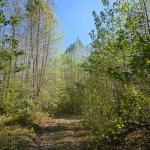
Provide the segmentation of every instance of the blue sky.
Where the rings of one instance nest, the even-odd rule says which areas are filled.
[[[85,45],[89,43],[90,43],[90,41],[89,32],[94,28],[94,24],[93,20],[92,11],[94,10],[98,12],[101,10],[102,10],[103,6],[101,0],[55,0],[55,7],[57,15],[57,18],[59,22],[59,29],[62,35],[63,35],[63,39],[61,43],[62,43],[61,47],[64,49],[67,47],[76,40],[77,36]]]

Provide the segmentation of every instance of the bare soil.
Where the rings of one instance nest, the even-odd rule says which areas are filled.
[[[88,132],[83,130],[80,125],[80,121],[81,121],[79,117],[52,117],[45,120],[45,121],[39,132],[38,132],[34,148],[31,149],[38,150],[87,150],[88,148],[88,141],[87,143]]]

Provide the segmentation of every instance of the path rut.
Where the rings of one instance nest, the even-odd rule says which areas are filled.
[[[83,130],[80,125],[80,118],[74,117],[51,117],[53,118],[48,118],[37,135],[36,148],[35,146],[34,150],[87,150],[87,140],[88,132]]]

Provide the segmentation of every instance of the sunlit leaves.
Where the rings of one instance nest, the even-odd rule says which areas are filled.
[[[17,26],[20,22],[22,18],[20,17],[22,16],[10,16],[10,24],[13,26]]]
[[[90,126],[90,127],[93,132],[93,128],[98,127],[99,133],[95,136],[99,138],[98,143],[102,142],[103,145],[103,140],[108,142],[121,141],[125,140],[120,138],[122,134],[126,134],[126,130],[141,128],[145,127],[150,121],[149,101],[149,97],[150,65],[150,42],[149,35],[141,28],[140,24],[146,24],[146,20],[144,23],[141,23],[142,18],[139,9],[139,1],[135,1],[121,2],[119,3],[114,3],[112,8],[110,4],[108,8],[103,11],[98,15],[94,12],[93,12],[95,27],[96,29],[90,33],[92,40],[92,45],[94,50],[85,62],[83,66],[88,73],[88,78],[84,87],[86,100],[85,103],[85,108],[91,111],[85,111],[85,115],[86,117],[85,122],[86,126]],[[92,115],[93,119],[90,119]],[[98,116],[97,118],[94,116]],[[109,118],[108,120],[105,118]]]
[[[5,0],[0,0],[0,6],[3,7],[5,6]]]

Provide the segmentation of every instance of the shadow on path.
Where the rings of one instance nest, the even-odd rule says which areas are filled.
[[[80,118],[74,117],[54,117],[52,118],[48,118],[44,124],[40,129],[37,134],[36,146],[34,146],[33,150],[87,150],[87,137],[88,133],[81,128],[80,125]]]

